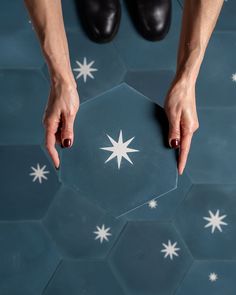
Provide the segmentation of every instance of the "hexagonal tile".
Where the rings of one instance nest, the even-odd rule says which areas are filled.
[[[169,70],[162,70],[158,71],[128,71],[125,77],[125,82],[147,97],[151,99],[153,101],[162,106],[164,106],[164,103],[165,97],[172,81],[174,77],[174,72]]]
[[[46,104],[49,90],[48,83],[39,71],[27,70],[0,70],[0,92],[3,98],[0,102],[0,125],[5,127],[1,129],[1,136],[0,143],[5,144],[27,144],[42,143],[44,136],[44,131],[42,123],[43,112]]]
[[[0,160],[2,169],[0,171],[1,186],[0,189],[0,220],[38,219],[42,217],[47,209],[53,198],[55,193],[59,187],[58,179],[55,172],[45,154],[39,146],[0,146]]]
[[[116,49],[112,43],[100,44],[99,45],[89,40],[84,34],[81,29],[68,31],[67,35],[70,51],[71,66],[78,86],[78,90],[80,97],[80,101],[83,102],[106,91],[119,84],[123,81],[126,70],[125,66],[118,54]],[[48,71],[46,66],[43,70],[48,78]]]
[[[221,10],[219,17],[216,24],[215,30],[224,30],[222,31],[229,30],[236,30],[235,19],[236,8],[236,4],[235,1],[231,0],[224,0],[222,9]],[[183,5],[183,0],[178,0],[180,3],[182,7]]]
[[[100,258],[104,257],[112,246],[123,226],[125,222],[113,218],[100,208],[89,202],[85,195],[63,186],[57,195],[47,215],[43,221],[44,224],[57,244],[60,251],[64,257],[79,258],[91,258],[93,257]],[[98,231],[98,233],[94,233],[94,231]]]
[[[27,30],[31,31],[32,29],[30,22],[29,24],[30,19],[27,12],[26,8],[23,2],[21,1],[13,0],[9,1],[7,0],[2,0],[1,2],[0,19],[0,35],[6,35],[6,31],[8,35],[17,32],[24,31],[22,30]]]
[[[164,40],[157,42],[152,42],[148,41],[138,34],[132,22],[129,14],[124,4],[123,9],[122,19],[120,27],[118,34],[114,40],[114,43],[129,69],[136,70],[164,69],[175,70],[176,64],[176,56],[177,52],[179,35],[181,26],[182,10],[177,0],[172,0],[172,15],[171,26],[169,32],[166,36]]]
[[[236,220],[236,215],[235,211],[236,201],[235,197],[236,191],[236,185],[222,185],[214,184],[210,185],[204,184],[202,185],[194,185],[185,199],[177,212],[175,222],[194,257],[198,259],[235,259],[236,257],[235,251],[236,243],[236,228],[235,224]]]
[[[235,98],[236,86],[236,63],[235,56],[234,52],[236,51],[236,32],[215,32],[211,37],[199,74],[196,86],[196,91],[197,105],[203,107],[217,107],[236,106]]]
[[[191,295],[208,294],[220,295],[223,294],[232,294],[232,292],[236,287],[235,275],[236,271],[236,263],[233,261],[194,261],[194,262],[184,280],[181,284],[178,290],[175,294],[178,295],[193,294]]]
[[[0,268],[0,289],[1,295],[17,294],[22,295],[42,294],[42,291],[55,270],[60,260],[60,257],[50,238],[48,236],[39,223],[35,222],[19,222],[17,223],[13,222],[9,223],[5,222],[4,223],[0,222],[0,259],[1,263]]]
[[[76,138],[73,147],[68,150],[64,149],[62,153],[61,166],[61,177],[63,181],[77,189],[94,203],[116,216],[124,213],[146,202],[152,198],[160,195],[176,186],[177,173],[175,152],[164,145],[167,135],[168,124],[163,109],[150,101],[124,84],[87,103],[82,105],[75,124],[75,130]]]
[[[0,34],[1,51],[0,58],[0,68],[11,69],[18,69],[22,68],[27,69],[37,68],[38,69],[42,67],[44,63],[44,59],[40,47],[39,42],[34,30],[26,30],[18,32],[14,32],[5,34]],[[30,26],[32,24],[27,24]]]
[[[62,3],[62,7],[63,13],[64,23],[66,30],[80,29],[80,20],[78,7],[77,2],[76,0],[62,0],[61,3]]]
[[[235,183],[236,179],[236,172],[235,168],[236,164],[235,151],[235,137],[234,137],[236,125],[235,116],[235,109],[222,108],[218,109],[199,109],[198,111],[200,127],[196,134],[194,135],[187,165],[187,170],[193,183]]]
[[[177,188],[176,188],[165,194],[151,200],[137,208],[123,215],[123,217],[129,220],[152,220],[167,221],[172,219],[175,212],[178,207],[186,196],[191,186],[190,178],[184,173],[178,180]]]
[[[87,294],[91,295],[106,294],[123,295],[124,293],[122,289],[116,280],[109,267],[106,262],[102,261],[83,261],[63,261],[54,276],[44,293],[46,295],[53,295],[55,294],[60,295],[69,293],[70,295]]]
[[[112,251],[109,257],[112,268],[119,281],[122,283],[127,294],[143,294],[148,295],[161,294],[166,295],[172,294],[178,283],[183,277],[192,262],[192,258],[188,250],[175,230],[171,223],[160,223],[152,221],[144,222],[129,222]]]

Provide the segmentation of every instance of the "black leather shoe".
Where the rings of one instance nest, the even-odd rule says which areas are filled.
[[[159,41],[163,39],[167,34],[169,30],[171,22],[172,9],[172,5],[171,0],[126,0],[131,15],[134,21],[135,25],[142,36],[146,39],[152,41]]]
[[[111,41],[117,33],[119,27],[121,16],[121,6],[119,0],[77,0],[77,2],[81,19],[83,25],[90,38],[94,41],[99,43],[103,43]]]

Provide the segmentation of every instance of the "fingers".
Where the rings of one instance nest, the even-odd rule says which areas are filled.
[[[193,136],[193,132],[183,132],[181,136],[180,149],[178,163],[178,171],[181,176],[183,172],[186,165],[187,160],[191,144],[192,136]]]
[[[62,117],[62,123],[61,134],[61,138],[62,146],[65,147],[71,147],[73,143],[74,139],[74,134],[73,130],[74,126],[75,116],[74,114],[70,114],[70,115],[63,114]]]
[[[169,144],[171,148],[178,148],[180,145],[180,117],[174,116],[176,117],[169,117],[169,137],[168,135],[169,140]]]
[[[59,156],[57,151],[55,147],[56,139],[56,133],[58,129],[58,124],[60,123],[56,120],[51,118],[48,118],[43,122],[46,130],[45,137],[45,146],[49,154],[52,159],[54,164],[57,169],[59,168],[60,164]]]

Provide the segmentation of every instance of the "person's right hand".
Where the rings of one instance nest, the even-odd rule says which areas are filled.
[[[56,85],[52,85],[42,121],[45,128],[45,145],[48,152],[53,161],[54,165],[58,169],[60,165],[60,161],[58,153],[55,147],[56,143],[61,145],[61,147],[68,147],[72,146],[74,139],[74,134],[73,129],[74,123],[79,107],[79,98],[76,86],[76,83],[69,85],[62,82]]]

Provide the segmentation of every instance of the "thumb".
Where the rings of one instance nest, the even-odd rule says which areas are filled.
[[[62,146],[65,147],[71,147],[73,143],[74,139],[73,125],[74,125],[75,116],[71,115],[66,115],[68,116],[62,116],[62,123],[61,134],[61,138]]]
[[[180,119],[176,118],[174,119],[169,119],[169,130],[168,141],[171,148],[179,148],[180,144],[180,135],[181,137],[180,130]]]

